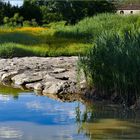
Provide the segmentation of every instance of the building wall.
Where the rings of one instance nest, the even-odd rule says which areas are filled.
[[[119,14],[140,14],[140,10],[118,10],[117,13]],[[122,13],[122,11],[123,11],[123,12]],[[132,12],[133,13],[131,13],[131,12]]]

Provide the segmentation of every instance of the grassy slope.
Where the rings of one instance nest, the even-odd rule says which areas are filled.
[[[67,56],[83,54],[90,48],[93,46],[93,43],[95,39],[99,37],[101,33],[106,31],[107,33],[108,31],[115,32],[119,32],[119,34],[123,33],[126,30],[131,30],[129,29],[140,27],[140,17],[139,15],[127,16],[123,16],[111,14],[100,14],[102,15],[98,15],[91,18],[86,18],[74,26],[64,26],[60,24],[60,25],[56,23],[55,24],[51,24],[50,27],[46,28],[37,27],[35,28],[31,27],[17,28],[10,29],[6,28],[0,28],[0,57],[29,56]]]
[[[1,28],[0,31],[0,56],[3,57],[7,58],[8,57],[12,57],[19,56],[17,57],[26,56],[62,56],[60,55],[67,56],[83,54],[91,45],[89,44],[85,44],[85,42],[83,42],[83,39],[79,39],[62,37],[55,36],[56,29],[38,28],[40,27],[35,28],[29,27],[26,27],[22,28],[15,28],[11,29]]]

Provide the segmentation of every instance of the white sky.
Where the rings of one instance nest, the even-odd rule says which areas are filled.
[[[3,1],[8,2],[9,1],[12,5],[16,5],[21,6],[23,4],[23,0],[5,0]]]

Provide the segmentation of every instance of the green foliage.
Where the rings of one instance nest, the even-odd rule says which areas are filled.
[[[110,94],[115,93],[116,93],[122,97],[124,101],[130,105],[132,104],[133,98],[136,98],[140,92],[139,81],[140,83],[140,32],[136,30],[138,29],[129,30],[129,29],[124,31],[124,32],[120,34],[116,32],[113,31],[109,32],[103,32],[96,40],[95,44],[96,44],[89,52],[85,57],[80,57],[81,65],[83,69],[87,78],[87,80],[90,85],[94,85],[94,86],[99,92],[110,95]]]
[[[131,29],[135,27],[135,28],[139,28],[140,26],[140,16],[138,15],[133,15],[123,16],[115,14],[98,14],[97,16],[89,17],[82,20],[79,23],[74,26],[68,26],[62,27],[56,31],[56,36],[58,36],[70,38],[82,38],[86,39],[86,41],[91,43],[94,42],[95,39],[98,38],[103,31],[113,31],[123,33],[125,29],[126,30]]]
[[[27,20],[23,21],[23,27],[37,27],[38,25],[37,21],[35,20],[37,19],[33,19],[30,21]]]
[[[89,17],[99,13],[108,12],[115,12],[115,7],[112,3],[107,1],[108,0],[103,0],[99,1],[95,0],[88,1],[86,0],[80,1],[66,0],[62,1],[48,0],[41,1],[43,0],[24,0],[23,6],[19,7],[17,6],[11,6],[10,3],[4,3],[0,1],[0,24],[3,24],[3,21],[4,17],[8,17],[11,18],[11,21],[9,22],[10,26],[14,25],[15,27],[17,23],[16,21],[23,23],[23,17],[25,21],[30,21],[34,18],[38,25],[47,24],[53,22],[63,21],[63,20],[67,22],[67,24],[74,24],[86,17]],[[20,14],[22,18],[19,17]]]
[[[44,27],[52,28],[53,29],[60,30],[61,28],[65,28],[65,23],[67,22],[63,21],[58,21],[60,22],[53,22],[45,25],[44,23]]]
[[[95,40],[99,38],[103,31],[104,32],[113,32],[118,33],[121,35],[123,35],[125,31],[133,30],[135,28],[138,30],[140,26],[140,16],[136,15],[130,16],[124,16],[109,14],[102,14],[93,17],[84,19],[74,26],[64,26],[65,22],[59,22],[47,24],[47,29],[42,30],[38,32],[33,32],[37,30],[37,28],[35,28],[29,27],[28,31],[24,30],[23,31],[21,27],[21,31],[16,30],[12,32],[1,32],[0,35],[0,43],[5,45],[11,43],[11,42],[23,48],[27,51],[30,50],[28,51],[32,54],[30,55],[43,56],[58,56],[63,55],[67,56],[76,55],[82,54],[81,55],[85,54],[86,51],[94,45],[91,44],[95,44]],[[27,25],[31,26],[31,22],[27,21],[26,23],[24,20],[24,26]],[[30,54],[26,53],[23,52],[21,55],[25,56]],[[9,55],[6,57],[10,56],[11,57],[13,55]]]
[[[22,26],[23,24],[23,17],[18,14],[20,13],[15,13],[13,17],[9,18],[10,17],[4,17],[3,22],[6,26],[13,26],[11,27],[18,26]]]
[[[26,27],[30,27],[31,26],[31,22],[27,20],[26,19],[23,23],[23,26]]]
[[[9,17],[4,17],[3,21],[5,25],[9,25],[8,24],[10,21]]]
[[[31,26],[35,27],[39,26],[38,25],[36,21],[36,19],[32,19],[31,22]]]
[[[0,33],[0,57],[9,58],[13,57],[32,56],[70,56],[75,55],[84,54],[84,52],[88,50],[91,46],[90,44],[86,44],[82,41],[84,40],[70,39],[64,38],[55,36],[53,29],[51,30],[53,31],[46,30],[42,28],[41,27],[42,30],[36,32],[37,28],[29,27],[26,28],[28,29],[27,31],[22,28],[18,28],[17,30],[14,28],[10,30],[14,30],[12,32],[10,31],[7,32],[8,29],[5,29],[6,32],[2,31]]]
[[[94,0],[88,1],[76,1],[70,0],[58,1],[52,0],[41,4],[39,0],[34,0],[37,2],[35,3],[42,6],[42,8],[41,9],[43,14],[45,13],[49,13],[49,16],[47,16],[47,18],[44,16],[46,19],[49,17],[52,17],[48,19],[50,20],[52,19],[56,19],[50,22],[52,22],[56,21],[63,20],[67,21],[67,24],[74,24],[76,23],[85,17],[90,16],[92,16],[98,13],[109,12],[115,12],[115,6],[111,3],[105,0],[99,1]],[[45,20],[44,18],[43,21]],[[45,5],[47,6],[44,6]],[[57,18],[58,17],[60,18]]]
[[[32,21],[30,20],[35,19],[39,25],[42,21],[41,22],[42,18],[42,15],[40,9],[41,8],[37,5],[31,2],[32,1],[25,0],[23,6],[19,9],[21,10],[19,10],[21,15],[23,16],[25,20],[27,20]]]
[[[29,50],[25,48],[21,45],[16,44],[12,43],[3,43],[5,44],[1,44],[0,47],[0,56],[3,58],[8,58],[17,57],[28,56],[32,56],[35,54],[33,53]]]

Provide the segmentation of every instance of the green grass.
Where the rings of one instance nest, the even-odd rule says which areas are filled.
[[[56,35],[63,37],[71,38],[74,37],[78,39],[80,38],[84,38],[87,40],[85,41],[91,42],[98,38],[103,31],[113,31],[123,33],[123,31],[128,30],[129,30],[135,27],[135,28],[139,28],[140,26],[140,15],[135,15],[123,16],[115,14],[101,14],[90,18],[86,18],[74,26],[70,26],[64,27],[61,28],[56,31]]]
[[[35,28],[28,30],[27,31],[21,28],[21,30],[15,28],[15,29],[7,30],[9,29],[0,30],[0,57],[9,58],[15,57],[32,56],[69,56],[83,54],[92,46],[90,43],[86,43],[82,40],[84,39],[75,39],[74,37],[70,39],[70,38],[63,37],[59,37],[55,35],[55,33],[56,29],[51,29],[51,28],[46,30],[46,28],[45,28],[40,31],[36,31],[36,29]]]
[[[27,27],[19,29],[20,28],[0,28],[0,57],[5,57],[5,58],[9,57],[22,56],[63,56],[80,55],[84,55],[93,45],[97,37],[98,38],[102,32],[107,31],[107,32],[111,30],[111,31],[118,32],[122,35],[125,30],[131,30],[131,29],[140,27],[140,16],[136,15],[130,16],[123,16],[112,14],[102,14],[90,18],[86,18],[77,24],[73,26],[64,26],[64,22],[57,23],[53,23],[49,24],[47,28],[43,28],[37,27],[38,28]]]
[[[15,43],[6,43],[0,44],[0,57],[5,58],[21,57],[28,56],[37,56],[41,57],[52,56],[70,56],[75,55],[84,54],[84,52],[88,50],[91,45],[89,44],[85,44],[72,42],[62,42],[64,43],[52,44],[45,44],[37,45],[31,46],[33,45],[28,46]]]
[[[41,41],[37,36],[33,35],[30,33],[26,33],[22,32],[24,33],[18,32],[11,32],[7,33],[1,33],[0,36],[0,44],[5,43],[11,43],[9,42],[16,43],[26,45],[34,45],[42,43],[41,42]]]

